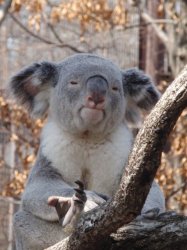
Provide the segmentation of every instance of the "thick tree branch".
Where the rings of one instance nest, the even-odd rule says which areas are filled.
[[[187,243],[187,217],[180,215],[173,214],[169,212],[161,216],[154,220],[148,220],[144,219],[140,220],[141,221],[136,220],[120,228],[115,234],[111,234],[110,245],[106,250],[122,250],[126,249],[135,250],[139,249],[144,250],[150,250],[150,245],[152,250],[172,250],[170,249],[184,250]],[[55,245],[47,249],[50,250],[62,250],[62,243],[60,242]],[[68,241],[68,237],[65,240],[66,244]]]
[[[134,221],[127,225],[119,229],[116,234],[112,234],[111,236],[113,240],[112,245],[110,249],[114,250],[125,249],[135,250],[139,249],[144,250],[172,250],[170,249],[184,250],[187,245],[187,217],[180,215],[173,215],[169,213],[164,215],[166,216],[160,215],[156,220],[148,220],[144,219],[140,221]]]
[[[3,21],[4,21],[10,7],[11,7],[12,1],[13,0],[6,0],[2,9],[0,9],[0,27],[2,25]]]
[[[65,249],[77,250],[80,249],[110,249],[108,245],[110,241],[109,239],[109,235],[117,230],[117,229],[130,222],[140,213],[159,165],[162,151],[167,139],[177,120],[184,108],[187,107],[187,65],[176,80],[171,84],[146,120],[143,127],[138,134],[124,174],[121,181],[120,187],[112,200],[93,210],[87,213],[83,214],[75,231],[69,238],[59,243],[61,248],[49,248],[50,250]]]

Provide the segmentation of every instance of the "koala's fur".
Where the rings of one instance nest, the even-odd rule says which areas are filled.
[[[127,121],[134,122],[140,109],[149,110],[159,99],[159,94],[147,75],[136,69],[131,69],[124,71],[110,61],[101,57],[89,54],[78,54],[70,57],[59,63],[42,62],[34,64],[24,69],[12,78],[10,83],[12,91],[18,101],[26,106],[33,115],[41,116],[49,109],[48,120],[42,131],[40,148],[36,162],[30,174],[22,200],[21,210],[15,215],[14,224],[17,250],[41,250],[57,242],[67,236],[66,230],[59,225],[57,214],[54,207],[50,207],[47,202],[50,196],[72,197],[74,193],[75,180],[80,180],[85,183],[87,199],[84,210],[88,210],[103,202],[114,194],[117,188],[133,143],[133,136],[127,125]],[[142,211],[143,213],[152,208],[159,208],[160,212],[164,212],[164,197],[157,184],[154,182]]]

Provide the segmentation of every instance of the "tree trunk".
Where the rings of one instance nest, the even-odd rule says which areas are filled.
[[[143,68],[144,71],[152,77],[155,83],[158,83],[160,80],[164,70],[165,47],[163,43],[157,35],[154,29],[151,25],[146,26],[144,28],[145,30],[144,35],[147,37],[143,39],[147,41],[142,45],[145,46],[145,54],[144,52],[145,58],[145,68]],[[158,13],[158,6],[160,5],[160,1],[159,0],[156,0],[152,1],[147,1],[147,10],[149,15],[156,20],[160,18],[163,19],[165,18],[164,14],[164,10],[162,13]]]
[[[130,222],[139,215],[144,203],[157,170],[160,164],[161,154],[167,138],[184,108],[187,107],[187,65],[176,80],[171,84],[146,120],[143,127],[138,134],[131,154],[123,176],[121,182],[119,189],[116,193],[112,200],[93,210],[87,213],[83,214],[75,230],[71,236],[58,244],[60,248],[54,247],[48,248],[48,250],[67,249],[75,250],[94,249],[111,249],[111,241],[110,234],[116,232],[117,229]],[[174,228],[174,230],[167,233],[171,236],[172,233],[176,237],[180,237],[186,230],[186,218],[181,225],[183,228],[178,235]],[[165,226],[169,229],[173,224],[169,221]],[[152,239],[155,238],[151,234]],[[165,239],[169,239],[168,235]]]

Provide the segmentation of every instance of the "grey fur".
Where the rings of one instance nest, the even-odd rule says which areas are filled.
[[[49,107],[48,121],[43,130],[41,138],[41,144],[36,163],[32,169],[22,199],[21,210],[15,215],[14,222],[17,250],[39,250],[55,243],[70,234],[74,218],[68,217],[69,224],[63,229],[58,223],[58,216],[54,207],[49,206],[47,202],[50,196],[56,197],[63,208],[64,201],[69,204],[74,196],[74,181],[81,179],[85,183],[87,200],[84,207],[85,211],[91,209],[107,200],[116,190],[132,145],[132,134],[127,127],[127,120],[135,122],[140,110],[148,110],[155,104],[159,97],[159,93],[149,78],[142,72],[136,69],[132,69],[124,71],[112,62],[99,56],[88,54],[78,54],[70,57],[59,63],[52,63],[46,62],[34,64],[24,69],[11,79],[10,85],[13,93],[20,103],[25,105],[34,115],[43,115]],[[164,212],[164,198],[157,184],[154,182],[145,204],[142,213],[153,208],[157,207]],[[71,216],[78,217],[79,213],[74,216],[71,210]],[[76,208],[76,202],[71,207]]]

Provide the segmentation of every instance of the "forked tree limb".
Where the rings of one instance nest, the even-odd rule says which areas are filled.
[[[168,88],[145,121],[135,140],[134,146],[127,165],[118,190],[112,200],[93,210],[87,213],[83,214],[75,230],[71,236],[63,241],[52,247],[48,248],[48,250],[62,250],[69,249],[73,250],[96,249],[110,249],[111,240],[110,239],[110,234],[115,232],[125,224],[129,223],[140,213],[144,203],[157,170],[160,164],[161,154],[167,139],[181,113],[187,106],[187,65],[184,69]]]
[[[111,234],[111,238],[108,241],[108,246],[104,248],[99,247],[95,249],[101,250],[105,249],[106,250],[139,250],[137,249],[146,250],[169,250],[173,249],[178,250],[187,250],[187,217],[181,215],[173,214],[169,212],[159,216],[159,217],[153,220],[142,219],[139,221],[135,220],[132,222],[120,228],[115,234]],[[47,249],[54,250],[59,250],[66,249],[62,247],[62,242],[60,242]],[[69,238],[66,238],[63,243],[63,244],[68,242]]]

